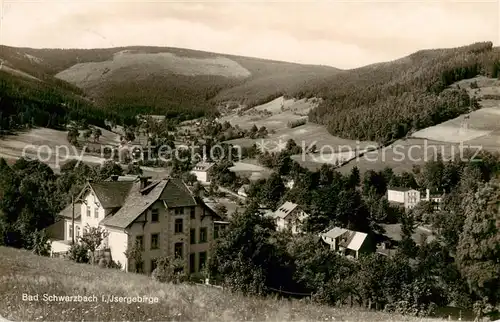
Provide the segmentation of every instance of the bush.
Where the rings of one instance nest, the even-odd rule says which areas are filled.
[[[179,259],[173,259],[169,257],[162,257],[157,259],[156,263],[157,267],[152,273],[152,278],[156,281],[163,283],[169,282],[177,284],[183,282],[187,280],[187,276],[184,270],[184,262]]]
[[[307,118],[303,118],[298,120],[293,121],[289,121],[287,125],[290,128],[294,128],[303,125],[307,123]]]
[[[71,246],[68,253],[69,259],[78,263],[89,263],[90,260],[89,253],[88,249],[84,246],[78,243],[75,243],[71,245]]]

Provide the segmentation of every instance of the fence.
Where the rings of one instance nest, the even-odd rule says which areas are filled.
[[[307,297],[311,299],[312,300],[313,295],[312,291],[311,293],[307,293],[293,292],[283,290],[280,286],[280,289],[277,289],[269,287],[265,287],[266,290],[279,293],[281,295],[287,295],[295,297],[301,297],[303,298]]]
[[[313,292],[309,293],[304,293],[287,291],[282,289],[282,288],[278,289],[270,287],[264,287],[264,289],[273,293],[277,293],[281,296],[287,296],[303,298],[309,298],[311,301],[313,297]],[[205,283],[195,283],[196,285],[201,286],[212,287],[220,289],[224,289],[224,287],[220,285],[210,284],[210,283],[206,281]]]

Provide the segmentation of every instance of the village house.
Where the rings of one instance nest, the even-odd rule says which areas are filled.
[[[387,194],[387,198],[390,203],[398,204],[402,206],[407,210],[414,208],[420,201],[429,201],[434,203],[436,209],[440,209],[440,205],[443,198],[443,194],[431,194],[429,189],[426,189],[425,197],[422,197],[421,192],[415,189],[409,188],[404,188],[394,187],[388,189]]]
[[[360,255],[374,252],[374,248],[367,233],[354,231],[338,227],[333,227],[333,228],[321,234],[320,235],[323,241],[329,245],[330,249],[341,255],[358,259]]]
[[[294,203],[290,202],[286,202],[282,205],[275,211],[273,216],[276,220],[277,230],[281,230],[290,229],[293,234],[300,233],[302,231],[301,226],[304,220],[310,215],[303,211],[302,207]]]
[[[121,265],[125,271],[136,271],[150,273],[155,269],[155,259],[161,256],[169,256],[184,259],[186,272],[198,273],[208,260],[213,242],[218,236],[221,229],[228,225],[198,198],[194,197],[188,187],[180,179],[168,178],[154,181],[147,177],[112,176],[109,180],[98,182],[89,181],[76,199],[74,221],[73,220],[73,209],[71,204],[60,213],[61,221],[55,224],[63,228],[62,233],[53,235],[52,250],[55,252],[68,250],[73,238],[85,234],[86,227],[102,227],[109,233],[101,245],[101,249],[109,249],[112,259]],[[125,255],[126,251],[137,244],[142,251],[142,262],[135,263]],[[62,239],[54,240],[62,235]]]
[[[204,160],[196,164],[192,170],[191,169],[191,173],[195,175],[198,181],[199,181],[204,184],[209,184],[211,180],[209,169],[213,167],[215,163],[211,162],[206,162],[208,161]]]
[[[402,205],[406,210],[411,209],[415,207],[415,205],[419,203],[421,199],[419,191],[411,188],[404,188],[394,187],[388,189],[387,193],[387,197],[389,202],[398,204]]]
[[[246,184],[242,185],[238,190],[237,193],[238,195],[246,198],[247,196],[248,198],[248,194],[247,194],[250,187],[250,185]]]

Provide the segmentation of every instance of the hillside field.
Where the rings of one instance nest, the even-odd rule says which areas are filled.
[[[82,154],[81,148],[76,148],[70,144],[67,139],[67,132],[65,131],[43,128],[36,128],[30,130],[19,132],[15,135],[9,135],[0,138],[0,158],[4,158],[12,162],[24,156],[42,161],[48,165],[56,172],[60,171],[60,166],[71,159],[79,159],[83,162],[92,165],[98,165],[107,160],[101,157],[99,153],[90,152]],[[91,138],[87,143],[82,137],[78,138],[81,145],[88,145],[89,148],[101,150],[101,145],[113,146],[114,147],[118,146],[120,134],[101,128],[102,135],[99,139],[99,143],[94,143]],[[141,167],[144,174],[155,178],[164,177],[169,173],[168,169],[162,168]]]
[[[489,151],[500,151],[500,80],[480,76],[468,80],[464,80],[456,83],[454,87],[465,88],[470,95],[479,99],[480,109],[473,111],[469,113],[428,128],[419,131],[413,134],[412,137],[441,141],[451,143],[461,143],[473,146],[480,146]],[[476,87],[471,85],[476,83]]]
[[[329,133],[324,126],[308,122],[295,128],[290,128],[287,126],[288,122],[302,119],[317,105],[320,100],[316,99],[286,99],[282,96],[269,102],[238,113],[238,111],[225,115],[219,120],[222,122],[227,121],[234,126],[237,125],[243,129],[250,129],[254,124],[259,128],[263,126],[269,131],[275,131],[263,140],[270,143],[270,148],[280,142],[284,143],[291,138],[300,146],[308,147],[314,143],[319,150],[323,147],[325,152],[342,151],[342,147],[349,147],[354,150],[361,149],[378,144],[374,142],[350,140],[334,136]],[[262,139],[255,139],[243,138],[226,141],[228,143],[235,145],[246,146],[250,146],[256,143],[262,142]]]
[[[206,286],[159,284],[146,276],[95,267],[85,264],[78,264],[63,260],[36,256],[24,250],[0,247],[0,280],[0,316],[11,321],[61,320],[72,321],[80,320],[101,321],[119,320],[186,321],[432,321],[441,320],[415,318],[378,312],[370,312],[355,308],[338,308],[314,305],[304,301],[267,298],[246,297],[223,290]],[[131,297],[136,296],[145,296],[159,299],[154,303],[104,303],[101,297],[110,295]],[[43,294],[61,296],[68,295],[97,296],[97,302],[79,302],[67,303],[55,301],[42,301]],[[40,301],[22,301],[22,293],[39,296]]]

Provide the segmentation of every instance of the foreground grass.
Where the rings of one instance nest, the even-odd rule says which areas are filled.
[[[35,256],[26,251],[9,248],[0,247],[0,316],[10,320],[32,321],[37,320],[82,320],[93,321],[97,320],[186,321],[307,321],[432,321],[428,319],[420,319],[377,312],[362,311],[358,309],[338,308],[314,305],[303,301],[292,301],[267,298],[246,297],[217,289],[203,286],[162,284],[152,281],[150,277],[73,263],[63,260]],[[68,295],[96,295],[98,302],[48,302],[42,300],[43,294]],[[123,296],[145,296],[158,298],[158,303],[104,303],[101,298],[108,295]],[[39,296],[39,301],[23,301],[23,293]]]

